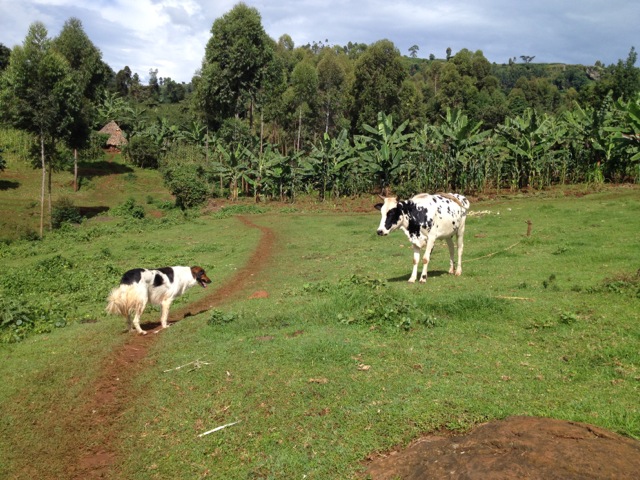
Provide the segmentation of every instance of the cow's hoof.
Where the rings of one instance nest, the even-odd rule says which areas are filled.
[[[145,331],[144,331],[137,332],[141,335],[147,335],[147,332]]]
[[[425,278],[421,278],[420,281],[420,283],[426,283],[427,280],[426,277]]]
[[[414,284],[412,283],[415,283],[415,279],[410,279],[409,278],[408,283]]]

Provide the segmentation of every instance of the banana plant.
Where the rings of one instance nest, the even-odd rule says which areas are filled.
[[[248,184],[253,185],[255,172],[251,169],[249,160],[251,153],[247,148],[241,145],[237,145],[234,149],[228,149],[219,143],[217,149],[221,156],[221,161],[215,162],[214,167],[220,175],[221,180],[227,180],[229,185],[230,195],[232,201],[238,200],[238,185],[241,180],[245,180]]]
[[[410,121],[407,120],[394,130],[392,116],[379,112],[377,128],[364,123],[363,128],[372,135],[357,135],[354,139],[359,155],[368,167],[370,172],[376,176],[382,188],[383,194],[387,194],[390,186],[399,176],[406,165],[404,164],[406,149],[413,135],[403,133]]]
[[[353,148],[350,144],[347,130],[342,130],[336,138],[331,138],[329,134],[325,133],[321,142],[313,147],[312,151],[309,156],[303,161],[302,165],[307,173],[319,190],[321,200],[324,202],[327,192],[335,196],[340,196],[345,179],[348,175],[350,166],[352,166],[356,159],[356,155]]]
[[[554,154],[552,148],[557,144],[557,138],[562,136],[564,132],[557,129],[548,114],[539,114],[533,109],[528,108],[519,116],[506,119],[504,124],[498,126],[496,130],[502,141],[503,147],[510,153],[512,161],[511,165],[512,169],[511,176],[512,187],[519,188],[532,185],[537,181],[541,181],[540,174],[546,163],[551,160]]]
[[[638,94],[635,100],[627,103],[620,101],[617,102],[617,107],[623,114],[623,121],[624,125],[615,127],[609,127],[604,129],[614,134],[614,138],[621,146],[630,148],[630,162],[636,162],[640,160],[640,94]]]
[[[444,172],[448,187],[454,190],[462,190],[478,182],[472,180],[478,176],[483,159],[481,152],[481,147],[486,137],[490,134],[489,130],[481,131],[482,122],[471,123],[467,115],[456,109],[447,108],[446,112],[442,119],[442,124],[426,127],[429,135],[436,147]]]

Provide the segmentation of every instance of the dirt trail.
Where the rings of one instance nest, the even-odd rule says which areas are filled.
[[[117,461],[117,446],[118,438],[117,425],[119,417],[128,409],[135,405],[140,394],[133,389],[133,381],[139,370],[145,367],[144,360],[150,348],[159,336],[154,334],[158,330],[159,324],[147,323],[142,327],[150,333],[146,335],[130,335],[119,349],[113,351],[103,364],[101,373],[84,398],[77,400],[80,410],[76,412],[73,419],[65,422],[69,442],[66,449],[68,461],[68,478],[77,479],[107,478],[109,470]],[[217,288],[213,289],[204,297],[198,301],[171,312],[170,317],[171,322],[204,312],[233,298],[243,291],[264,267],[271,257],[275,241],[275,236],[272,230],[255,224],[245,217],[237,217],[246,227],[259,229],[262,233],[258,246],[245,266],[239,270],[229,281]],[[89,440],[79,441],[78,431],[89,432]]]

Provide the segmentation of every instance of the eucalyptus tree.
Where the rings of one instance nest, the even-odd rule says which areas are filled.
[[[308,62],[304,61],[297,64],[294,69],[291,76],[291,81],[292,97],[294,100],[298,114],[296,142],[296,151],[300,151],[303,125],[303,111],[307,113],[309,118],[313,118],[316,105],[315,105],[318,92],[318,76],[315,67]],[[314,122],[309,122],[312,128]]]
[[[11,49],[0,43],[0,74],[8,66],[11,54]]]
[[[390,40],[380,40],[367,48],[357,59],[354,66],[354,80],[351,93],[353,98],[353,102],[351,110],[351,123],[352,133],[360,131],[364,124],[370,124],[375,122],[379,112],[385,112],[391,115],[399,115],[400,103],[400,92],[404,81],[407,75],[400,52]]]
[[[41,237],[44,229],[44,212],[46,177],[47,166],[51,167],[48,158],[56,141],[68,136],[81,109],[82,94],[66,58],[52,47],[46,27],[40,22],[34,22],[30,27],[23,45],[14,47],[11,56],[11,62],[0,78],[0,94],[1,114],[13,127],[33,133],[38,139],[40,147],[40,160],[42,171],[40,233]],[[49,210],[51,210],[51,191],[49,187]]]
[[[324,111],[324,133],[330,133],[330,129],[336,129],[342,118],[342,111],[345,105],[346,99],[346,87],[347,83],[346,58],[345,54],[341,56],[333,49],[325,48],[321,53],[321,58],[317,64],[318,84],[319,97]]]
[[[218,125],[224,119],[244,113],[247,109],[242,100],[246,97],[253,101],[262,84],[269,64],[273,59],[275,42],[268,37],[262,26],[258,10],[243,3],[238,3],[233,9],[214,21],[211,31],[211,36],[206,46],[201,71],[201,77],[197,83],[195,98],[198,109],[203,112],[209,125]],[[248,110],[251,114],[251,105]]]
[[[82,95],[82,101],[80,113],[75,116],[66,139],[74,154],[74,191],[78,190],[78,149],[89,147],[89,142],[95,117],[95,105],[105,90],[110,76],[110,69],[102,60],[101,52],[91,41],[84,31],[80,20],[76,18],[70,18],[65,23],[58,37],[53,40],[53,47],[67,59],[71,68],[74,80]]]

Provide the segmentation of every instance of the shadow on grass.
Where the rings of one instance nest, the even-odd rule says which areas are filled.
[[[96,216],[109,210],[109,207],[105,206],[99,206],[87,207],[79,206],[77,208],[81,216],[87,218],[92,218]]]
[[[440,270],[435,270],[433,271],[428,271],[428,278],[435,277],[439,277],[444,275],[448,275],[448,271]],[[410,277],[410,274],[409,274],[398,277],[389,278],[387,281],[390,282],[407,282]],[[420,271],[417,273],[420,274]],[[418,281],[415,282],[418,283]]]
[[[95,177],[105,176],[115,174],[132,173],[134,170],[129,166],[118,163],[106,161],[89,162],[78,162],[79,175],[87,179],[91,179]]]
[[[20,183],[18,182],[7,180],[0,180],[0,190],[4,191],[5,190],[10,190],[17,189],[20,185]]]

